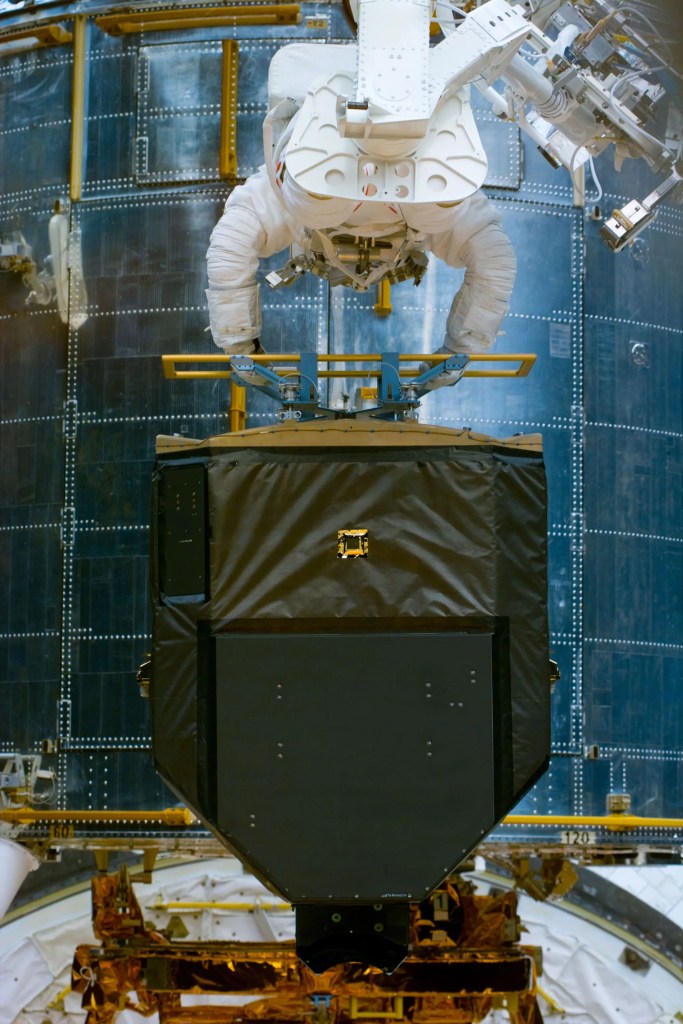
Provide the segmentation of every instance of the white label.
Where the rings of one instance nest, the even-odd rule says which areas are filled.
[[[565,830],[560,833],[561,837],[561,842],[566,845],[581,846],[592,846],[596,845],[596,833],[592,831],[578,830]]]
[[[552,357],[567,359],[571,357],[571,326],[568,324],[556,323],[549,323],[549,350]]]

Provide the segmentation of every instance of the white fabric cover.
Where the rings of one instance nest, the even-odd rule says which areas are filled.
[[[69,919],[65,916],[57,923],[34,934],[33,939],[34,944],[55,977],[66,967],[70,967],[71,961],[68,955],[69,947],[75,949],[79,944],[89,942],[93,943],[96,941],[91,925],[84,925],[82,918],[75,916]]]
[[[355,73],[357,62],[357,45],[318,43],[291,43],[279,49],[272,58],[268,74],[268,104],[270,110],[284,99],[293,99],[300,105],[303,101],[309,88],[316,79],[324,75],[329,75],[331,67],[338,71]]]
[[[30,938],[25,938],[15,949],[0,961],[0,1024],[11,1024],[26,1005],[52,982],[54,975]],[[22,965],[19,971],[17,964]]]
[[[523,941],[541,946],[543,950],[544,972],[538,983],[565,1012],[566,1020],[572,1024],[652,1024],[659,1019],[662,1009],[655,997],[640,990],[633,972],[618,962],[609,962],[604,955],[578,940],[572,933],[571,921],[566,935],[548,925],[531,921],[533,910],[522,918],[529,933]]]

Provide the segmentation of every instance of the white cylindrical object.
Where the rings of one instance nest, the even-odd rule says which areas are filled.
[[[38,868],[40,862],[28,849],[0,836],[0,920],[4,917],[28,873]]]
[[[502,77],[521,93],[523,97],[538,106],[549,102],[555,91],[555,84],[519,55],[515,55],[507,66],[502,72]]]

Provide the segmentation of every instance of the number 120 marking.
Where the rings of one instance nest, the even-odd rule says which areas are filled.
[[[566,830],[561,832],[561,840],[563,844],[577,846],[592,846],[596,844],[596,833],[591,831],[573,830]]]

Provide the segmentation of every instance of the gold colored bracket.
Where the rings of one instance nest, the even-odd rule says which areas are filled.
[[[378,283],[377,297],[377,301],[373,308],[376,315],[382,317],[386,317],[391,313],[393,308],[391,302],[391,284],[386,278]]]
[[[165,379],[229,379],[231,375],[230,356],[223,354],[181,354],[162,354],[163,371]],[[532,353],[472,353],[464,377],[527,377],[538,356]],[[319,377],[356,378],[379,378],[381,357],[378,353],[366,354],[318,354],[318,363],[374,363],[376,367],[343,370],[325,369],[319,372]],[[266,363],[276,367],[281,364],[289,366],[300,361],[300,355],[265,354],[252,356],[255,363]],[[448,355],[425,353],[421,354],[400,354],[399,358],[401,362],[416,364],[423,362],[436,363],[447,359]],[[473,369],[473,363],[487,365],[501,363],[518,363],[516,367],[509,369]],[[180,369],[181,364],[212,364],[224,367],[220,369]],[[401,378],[414,378],[419,370],[400,369],[399,374]]]
[[[342,559],[355,558],[359,557],[363,558],[368,556],[369,544],[368,529],[350,529],[348,530],[339,530],[337,535],[338,539],[337,553],[337,557]]]
[[[388,1011],[382,1011],[372,1008],[371,1009],[359,1010],[359,997],[351,995],[349,999],[349,1016],[350,1020],[367,1019],[384,1019],[401,1021],[404,1017],[402,996],[393,996],[392,1003],[392,1009]]]
[[[170,9],[136,12],[130,11],[98,16],[95,21],[99,28],[108,34],[116,36],[146,32],[254,25],[279,25],[296,24],[301,20],[300,5],[296,3],[273,3],[275,4],[253,5],[243,4],[221,7],[178,7]]]

